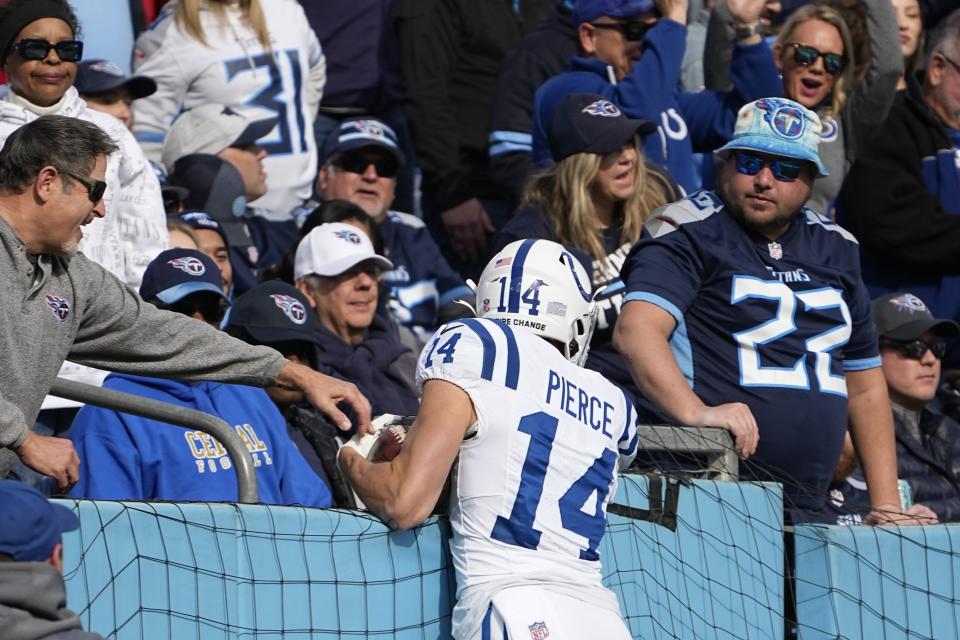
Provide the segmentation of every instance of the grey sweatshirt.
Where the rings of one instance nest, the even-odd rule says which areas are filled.
[[[0,638],[10,640],[102,640],[100,635],[83,631],[80,620],[76,614],[66,608],[66,596],[64,580],[54,566],[38,562],[0,562]]]
[[[844,178],[856,158],[857,153],[871,137],[879,131],[889,112],[896,95],[896,85],[903,72],[903,63],[895,14],[890,0],[863,0],[870,46],[870,61],[863,80],[847,90],[847,100],[839,119],[825,119],[819,150],[820,159],[828,169],[830,176],[816,180],[807,206],[821,213],[830,214],[829,208],[839,192]],[[708,28],[703,62],[706,89],[724,90],[732,85],[730,78],[730,62],[735,39],[733,19],[724,0],[720,0],[714,9]]]
[[[106,370],[189,380],[207,380],[263,387],[273,384],[286,360],[273,349],[248,345],[186,315],[161,310],[141,300],[134,290],[103,268],[81,254],[71,257],[40,255],[34,264],[29,260],[24,245],[4,219],[0,218],[0,433],[0,478],[5,477],[16,456],[11,449],[21,445],[37,416],[41,404],[65,359]]]

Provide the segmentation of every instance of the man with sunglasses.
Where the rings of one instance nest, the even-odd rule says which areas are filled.
[[[77,414],[69,435],[85,465],[81,466],[79,480],[71,492],[72,497],[107,500],[236,501],[237,487],[229,457],[220,442],[207,434],[105,408],[86,406]],[[261,501],[268,504],[298,504],[323,507],[331,505],[330,490],[307,463],[286,432],[286,422],[264,390],[242,385],[213,382],[192,382],[114,373],[106,377],[103,387],[203,411],[221,418],[237,431],[253,458]],[[221,288],[219,270],[215,262],[200,251],[180,248],[163,251],[146,269],[139,293],[143,299],[154,306],[190,317],[218,328],[228,302]]]
[[[621,271],[626,293],[614,338],[655,418],[691,426],[729,429],[743,461],[740,478],[783,482],[787,516],[793,523],[809,520],[823,508],[833,470],[839,457],[849,417],[851,432],[866,471],[873,511],[868,521],[880,523],[901,519],[891,418],[867,293],[860,279],[856,239],[817,213],[803,207],[815,178],[826,173],[817,153],[821,126],[817,115],[793,101],[768,97],[741,108],[732,140],[718,151],[723,159],[718,192],[702,191],[655,211]]]
[[[440,325],[463,315],[465,308],[454,301],[460,298],[472,298],[473,294],[458,273],[450,267],[423,221],[408,213],[391,210],[399,168],[406,161],[393,130],[383,122],[370,118],[352,118],[344,121],[331,132],[324,145],[324,158],[317,182],[317,190],[323,200],[347,200],[362,208],[376,223],[384,243],[384,253],[395,266],[383,275],[390,294],[389,308],[394,320],[409,332],[411,345],[418,350]]]
[[[930,42],[923,72],[907,77],[907,89],[899,94],[887,120],[861,153],[848,174],[839,198],[838,220],[849,227],[861,242],[863,276],[873,296],[908,289],[924,301],[936,317],[960,320],[960,138],[960,9],[944,20]],[[960,352],[952,341],[943,362],[946,368],[960,368]]]
[[[735,49],[731,70],[736,82],[733,90],[725,93],[705,91],[690,93],[681,91],[679,80],[686,43],[688,0],[575,0],[574,11],[581,53],[570,61],[569,69],[545,82],[537,91],[535,99],[532,150],[534,164],[549,164],[549,127],[556,110],[568,95],[575,93],[595,93],[611,101],[630,117],[659,123],[657,132],[644,137],[643,151],[646,158],[667,170],[678,185],[688,194],[698,189],[702,183],[693,153],[712,151],[727,141],[732,132],[738,109],[745,103],[762,97],[780,95],[782,86],[771,52],[756,30],[764,3],[760,0],[736,0],[730,4],[737,22],[747,30]]]
[[[4,332],[4,366],[0,374],[0,478],[6,477],[16,457],[35,472],[57,479],[60,490],[68,490],[76,481],[80,462],[69,440],[39,435],[30,430],[45,396],[65,359],[106,370],[182,379],[217,381],[266,387],[278,384],[305,390],[311,402],[343,428],[349,428],[349,420],[335,406],[344,400],[355,408],[358,429],[369,429],[369,404],[354,386],[288,361],[273,350],[249,346],[197,321],[147,305],[130,287],[77,250],[88,224],[104,215],[103,190],[108,155],[118,147],[105,132],[87,121],[63,116],[43,116],[13,131],[0,151],[0,263],[6,284],[0,293],[0,328]],[[200,271],[195,260],[177,263],[192,273]],[[214,264],[214,288],[219,292],[220,276]]]
[[[897,460],[899,477],[910,484],[913,501],[925,505],[934,511],[942,522],[960,522],[960,425],[937,411],[932,404],[940,384],[942,359],[946,351],[946,340],[960,336],[960,326],[952,320],[935,318],[923,301],[910,293],[894,292],[875,299],[872,304],[874,318],[880,338],[882,369],[890,396],[896,438]]]

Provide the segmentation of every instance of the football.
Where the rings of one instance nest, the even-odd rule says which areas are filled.
[[[401,423],[397,423],[389,426],[383,429],[369,452],[368,459],[373,462],[387,462],[391,461],[399,455],[406,437],[407,432],[409,425]]]

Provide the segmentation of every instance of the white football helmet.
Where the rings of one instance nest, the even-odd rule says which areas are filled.
[[[478,317],[501,320],[511,327],[525,328],[561,346],[564,356],[581,367],[585,361],[596,322],[597,310],[591,291],[591,278],[579,261],[558,243],[546,240],[517,240],[508,245],[490,260],[483,272],[476,290],[476,309]]]

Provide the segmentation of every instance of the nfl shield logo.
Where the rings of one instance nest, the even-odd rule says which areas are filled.
[[[776,242],[772,242],[768,244],[769,255],[774,259],[778,260],[782,258],[783,255],[782,248],[783,247]]]
[[[532,640],[542,640],[549,637],[550,634],[544,622],[535,622],[534,624],[528,626]]]

